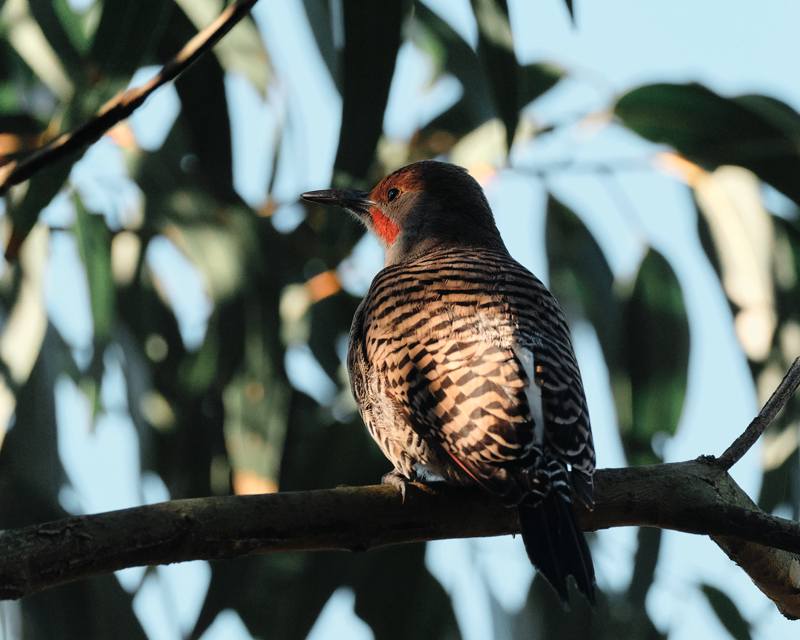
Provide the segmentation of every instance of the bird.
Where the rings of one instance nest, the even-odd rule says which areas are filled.
[[[385,266],[374,278],[352,321],[347,358],[351,389],[368,432],[394,467],[382,480],[399,488],[404,501],[406,485],[414,481],[480,487],[505,505],[518,510],[523,543],[532,565],[546,578],[565,607],[568,602],[567,578],[571,575],[579,591],[593,604],[595,600],[595,575],[591,554],[574,512],[574,498],[592,509],[595,453],[587,404],[566,318],[557,301],[540,280],[510,256],[482,187],[464,168],[447,162],[424,160],[407,165],[386,176],[369,192],[335,189],[305,192],[301,197],[308,202],[345,208],[376,236],[385,250]]]

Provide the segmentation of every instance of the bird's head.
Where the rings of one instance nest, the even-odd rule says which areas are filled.
[[[399,169],[383,179],[369,192],[342,190],[313,191],[302,194],[303,199],[313,202],[340,206],[351,212],[377,236],[386,249],[386,264],[393,264],[418,257],[433,249],[450,246],[503,247],[491,210],[480,186],[463,168],[452,164],[435,161],[420,161]]]

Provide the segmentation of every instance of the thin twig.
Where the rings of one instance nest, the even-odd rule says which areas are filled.
[[[11,187],[32,177],[35,173],[67,156],[78,152],[96,141],[108,130],[127,117],[145,101],[156,89],[173,80],[209,50],[244,17],[258,0],[239,0],[226,8],[217,19],[189,40],[179,52],[161,68],[155,76],[142,85],[122,91],[104,105],[93,118],[69,132],[63,134],[26,156],[6,177],[0,185],[0,196],[5,195]]]
[[[717,460],[717,464],[723,469],[728,470],[739,461],[759,438],[794,394],[800,385],[800,356],[793,363],[780,383],[758,414],[751,422],[746,429],[725,451]]]

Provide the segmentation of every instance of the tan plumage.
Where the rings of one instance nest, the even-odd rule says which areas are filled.
[[[532,560],[565,599],[565,576],[574,575],[580,589],[592,599],[594,578],[590,555],[570,509],[571,488],[590,507],[595,458],[586,401],[567,326],[557,302],[537,278],[511,258],[502,242],[480,188],[465,172],[450,165],[426,162],[408,166],[383,180],[371,193],[344,203],[384,237],[389,265],[376,276],[352,323],[348,361],[352,387],[366,426],[394,468],[393,480],[442,480],[457,484],[478,484],[508,504],[519,506],[525,543]],[[402,210],[388,206],[403,195],[406,199]]]
[[[361,412],[371,434],[398,471],[408,478],[417,477],[416,465],[429,473],[465,483],[474,479],[514,504],[531,491],[530,480],[518,468],[534,445],[546,445],[574,467],[577,482],[590,497],[594,455],[582,387],[566,329],[555,301],[542,284],[507,255],[498,251],[443,249],[416,261],[388,267],[376,277],[353,322],[349,367]],[[531,385],[536,385],[547,427],[538,438],[528,396]],[[525,371],[525,351],[533,355],[534,371]]]

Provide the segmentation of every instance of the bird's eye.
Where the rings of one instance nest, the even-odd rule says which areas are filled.
[[[398,197],[400,193],[399,189],[395,188],[390,188],[387,193],[387,197],[388,201],[392,201]]]

